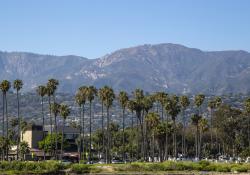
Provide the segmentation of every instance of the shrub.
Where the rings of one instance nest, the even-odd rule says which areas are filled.
[[[71,171],[74,173],[80,174],[83,173],[90,173],[91,169],[91,165],[81,164],[73,164],[71,167]]]
[[[247,167],[246,167],[242,165],[235,165],[237,166],[233,166],[231,169],[232,172],[247,172],[248,171]]]

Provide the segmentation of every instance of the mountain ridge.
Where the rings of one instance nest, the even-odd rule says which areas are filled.
[[[0,51],[0,80],[7,79],[12,81],[17,78],[24,79],[24,91],[29,91],[35,89],[38,85],[46,83],[47,79],[52,78],[57,78],[60,82],[60,91],[75,92],[79,86],[92,84],[98,87],[105,85],[110,85],[117,91],[122,89],[130,92],[135,88],[142,88],[147,92],[163,90],[172,93],[207,93],[214,94],[237,93],[248,93],[250,90],[250,53],[246,51],[242,50],[214,51],[203,51],[199,49],[187,47],[179,44],[164,43],[158,44],[146,44],[132,47],[120,49],[95,59],[89,59],[85,57],[72,55],[62,56],[47,55],[24,52],[4,52]]]

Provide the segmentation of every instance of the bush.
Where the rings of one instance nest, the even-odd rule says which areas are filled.
[[[0,170],[3,171],[11,171],[26,172],[43,173],[55,173],[63,169],[64,169],[64,167],[61,163],[54,161],[35,162],[28,162],[14,161],[10,162],[4,161],[2,162],[0,162]]]
[[[233,166],[231,169],[232,172],[247,172],[248,171],[247,167],[246,167],[242,165],[235,165],[237,166]]]
[[[80,174],[83,173],[90,173],[91,171],[91,165],[81,164],[73,164],[71,167],[71,171],[74,173]]]
[[[221,172],[230,172],[231,168],[227,165],[222,164],[217,166],[216,171]]]

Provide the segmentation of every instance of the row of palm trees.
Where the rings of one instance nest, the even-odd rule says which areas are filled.
[[[171,140],[169,134],[165,134],[165,139],[161,139],[164,144],[163,148],[159,150],[159,156],[162,161],[168,159],[169,152],[172,152],[173,157],[178,157],[176,132],[177,128],[177,117],[181,115],[182,130],[181,145],[181,151],[182,155],[187,155],[186,138],[187,116],[186,112],[191,103],[188,96],[182,96],[170,95],[164,92],[159,92],[149,95],[145,95],[142,89],[135,89],[132,96],[124,91],[119,92],[117,98],[121,108],[122,128],[122,157],[125,161],[127,152],[125,150],[125,112],[131,111],[131,128],[134,128],[134,113],[136,118],[137,143],[138,147],[136,155],[137,159],[148,160],[149,153],[146,151],[150,149],[153,156],[155,153],[155,136],[161,132],[168,133],[170,129],[172,134]],[[105,155],[106,162],[110,163],[112,158],[111,153],[111,141],[110,124],[111,126],[110,110],[116,97],[114,90],[110,86],[105,86],[99,89],[99,90],[93,86],[81,86],[76,93],[75,100],[79,107],[80,143],[80,159],[83,159],[82,152],[88,149],[88,161],[91,162],[93,158],[91,146],[92,146],[92,120],[93,112],[92,110],[93,102],[96,97],[100,100],[102,109],[102,122],[101,127],[103,135],[102,136],[102,155]],[[64,134],[64,127],[66,123],[66,119],[70,113],[69,107],[64,104],[58,104],[56,101],[56,91],[60,83],[55,79],[49,79],[46,85],[37,86],[37,92],[41,98],[41,106],[43,126],[45,125],[44,98],[47,97],[49,105],[49,112],[50,132],[58,135],[57,129],[58,121],[57,117],[60,115],[63,119],[63,125],[62,138]],[[196,127],[195,142],[195,155],[198,159],[201,155],[202,136],[206,129],[216,129],[213,123],[213,112],[221,105],[222,101],[220,97],[216,97],[209,101],[208,105],[210,113],[210,122],[202,114],[202,108],[205,98],[204,94],[197,94],[194,99],[194,103],[196,111],[191,117],[192,124]],[[11,83],[7,80],[3,80],[0,85],[3,96],[3,103],[2,136],[9,138],[8,128],[7,93],[11,87]],[[21,80],[15,80],[12,85],[16,91],[17,99],[18,136],[17,143],[17,149],[18,151],[20,144],[20,129],[21,123],[19,104],[19,94],[23,84]],[[89,126],[89,141],[88,148],[84,148],[84,144],[86,134],[84,133],[86,124]],[[58,160],[57,136],[52,138],[51,143],[55,142],[55,149],[52,155]],[[89,105],[89,123],[85,124],[85,109],[87,102]],[[210,132],[211,136],[211,144],[212,146],[215,138],[217,147],[217,136]],[[250,100],[245,103],[246,110],[250,113]],[[250,120],[248,120],[248,140],[250,145]],[[63,142],[64,138],[62,139],[60,154],[62,159],[63,149]],[[148,144],[147,136],[151,135],[151,144]],[[8,148],[1,153],[8,156]],[[169,146],[172,139],[172,151],[169,150]],[[105,107],[106,109],[106,127],[104,122],[105,120]],[[153,110],[156,105],[156,111]],[[17,151],[17,157],[19,156]],[[54,125],[53,123],[54,116]]]

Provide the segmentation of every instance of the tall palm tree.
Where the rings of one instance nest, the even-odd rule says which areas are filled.
[[[61,147],[61,152],[60,156],[61,154],[60,158],[62,161],[63,155],[63,150],[64,136],[64,131],[66,118],[69,116],[70,112],[70,110],[68,106],[64,104],[61,104],[60,107],[60,114],[63,119],[63,125],[62,132]]]
[[[79,148],[80,153],[79,156],[80,156],[79,160],[85,156],[82,156],[81,153],[84,152],[84,123],[85,106],[86,100],[86,92],[87,86],[81,86],[78,91],[75,97],[75,100],[78,105],[79,105],[80,111],[80,135],[79,139],[80,143],[80,150]]]
[[[180,111],[180,107],[181,108],[179,104],[179,97],[175,95],[174,95],[169,99],[168,99],[165,105],[165,109],[170,116],[171,116],[173,123],[173,155],[176,159],[177,155],[177,149],[176,132],[176,118]]]
[[[14,89],[16,89],[17,101],[17,108],[18,124],[18,129],[17,133],[18,131],[17,146],[17,161],[19,158],[19,153],[20,137],[20,114],[19,99],[19,92],[21,89],[23,85],[23,84],[22,80],[16,79],[18,80],[15,80],[13,84],[14,84]]]
[[[144,105],[144,103],[143,105],[144,94],[143,90],[139,89],[135,89],[135,91],[133,93],[135,105],[135,109],[134,107],[136,113],[137,121],[139,121],[141,136],[141,138],[138,137],[138,144],[137,157],[139,160],[139,149],[140,147],[141,148],[142,157],[145,157],[144,143],[143,138],[144,138],[143,125],[143,117],[142,113]],[[139,148],[139,140],[140,138],[141,142],[140,146]],[[138,129],[138,126],[137,127]]]
[[[5,118],[6,120],[6,138],[8,142],[9,137],[9,133],[8,132],[9,128],[8,127],[8,119],[7,104],[7,93],[11,87],[11,83],[7,80],[3,80],[0,85],[0,88],[3,94],[3,136],[5,136]],[[6,149],[7,158],[8,160],[8,146]]]
[[[127,104],[127,108],[131,111],[131,130],[133,134],[134,124],[133,118],[134,118],[135,103],[133,100],[129,100]],[[133,159],[133,141],[131,138],[130,142],[130,158],[132,162]],[[132,138],[134,137],[130,137]]]
[[[115,98],[115,96],[114,92],[112,88],[107,86],[102,87],[104,88],[104,104],[106,108],[107,112],[107,136],[108,140],[106,152],[106,161],[107,163],[111,163],[111,157],[110,153],[111,145],[111,140],[110,125],[110,121],[109,110],[111,107]]]
[[[122,146],[123,154],[123,161],[125,161],[125,136],[124,132],[125,126],[125,110],[129,99],[127,93],[125,91],[121,91],[119,94],[118,99],[119,97],[119,102],[122,109],[122,122],[123,130],[122,128],[123,136]]]
[[[49,106],[50,120],[50,125],[51,135],[53,130],[52,125],[53,125],[52,122],[52,118],[51,103],[51,95],[53,98],[53,103],[55,103],[55,92],[57,89],[58,84],[59,86],[59,81],[55,79],[51,78],[53,79],[50,79],[48,80],[46,88],[47,88],[47,93],[49,102]],[[52,142],[52,136],[51,138],[51,144]],[[57,132],[56,130],[55,132]]]
[[[183,130],[182,133],[182,154],[185,155],[186,153],[186,143],[185,145],[186,141],[185,135],[186,129],[186,123],[185,112],[186,108],[190,105],[190,102],[187,96],[181,96],[180,98],[180,102],[182,113]]]
[[[195,148],[196,158],[199,158],[200,157],[199,152],[199,147],[198,149],[199,145],[199,123],[202,117],[198,114],[193,114],[191,118],[192,123],[196,128],[195,144]]]
[[[147,114],[145,118],[146,124],[151,132],[152,139],[151,142],[150,146],[151,150],[152,161],[154,161],[155,153],[155,132],[156,128],[160,122],[160,118],[158,114],[156,113],[151,112]]]
[[[49,79],[47,83],[47,94],[49,98],[49,108],[51,105],[51,96],[53,97],[53,101],[55,104],[55,92],[57,89],[58,84],[59,86],[59,81],[55,79]],[[50,111],[50,119],[51,131],[52,133],[52,120],[51,109]]]
[[[89,136],[90,134],[89,143],[89,155],[88,159],[90,160],[88,160],[91,164],[92,158],[91,142],[92,140],[91,136],[92,132],[92,116],[91,111],[92,107],[92,103],[94,99],[97,94],[97,89],[93,86],[88,86],[86,90],[86,98],[88,99],[89,103]]]
[[[154,100],[154,96],[152,95],[147,95],[149,96],[144,96],[143,100],[142,104],[143,102],[143,114],[142,118],[143,128],[143,136],[144,134],[143,141],[143,146],[144,146],[143,150],[148,150],[148,144],[146,144],[147,140],[147,126],[145,121],[145,117],[149,112],[149,111],[153,106]],[[145,161],[148,156],[148,152],[144,151],[144,159]]]
[[[57,129],[57,116],[60,112],[60,104],[54,102],[50,107],[52,112],[53,112],[54,116],[54,121],[55,135],[55,156],[56,160],[58,158],[57,153],[58,148],[58,144]]]
[[[47,92],[46,90],[47,90],[45,86],[41,85],[39,87],[38,85],[37,92],[38,94],[41,98],[42,115],[43,130],[43,139],[45,138],[45,134],[44,127],[45,123],[44,108],[44,96],[45,96]],[[44,161],[45,159],[45,150],[44,152]]]
[[[102,133],[105,133],[104,132],[104,106],[105,94],[105,90],[104,88],[100,88],[98,92],[98,96],[101,102],[101,107],[102,115],[101,113],[102,117]],[[102,135],[102,153],[104,156],[105,148],[105,138],[104,134],[103,134]]]

